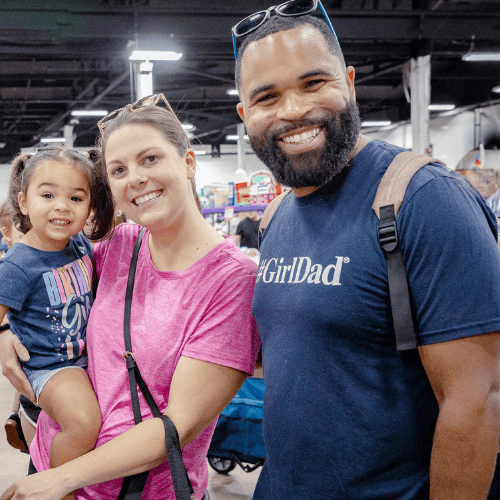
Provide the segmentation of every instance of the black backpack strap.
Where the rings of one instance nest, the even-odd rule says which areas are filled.
[[[388,270],[388,280],[390,301],[397,351],[403,351],[417,348],[417,341],[413,322],[408,284],[404,262],[397,232],[396,217],[405,195],[407,186],[415,173],[424,166],[430,163],[443,163],[438,160],[427,156],[406,151],[397,155],[387,169],[379,185],[373,205],[373,209],[379,219],[378,236],[379,242],[387,262]]]
[[[388,279],[390,302],[396,341],[396,350],[401,351],[415,349],[417,345],[412,316],[410,302],[410,298],[406,273],[403,257],[399,243],[393,204],[380,207],[380,221],[378,231],[378,235],[379,243],[384,252],[388,268]]]

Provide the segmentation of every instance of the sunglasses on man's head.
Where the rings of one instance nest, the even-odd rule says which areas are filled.
[[[156,106],[161,105],[161,103],[164,103],[166,109],[168,110],[177,118],[173,110],[165,97],[163,93],[144,97],[135,102],[136,103],[129,104],[110,113],[100,120],[98,121],[97,125],[100,131],[101,131],[115,119],[116,119],[121,112],[126,110],[132,112],[145,107]]]
[[[307,15],[313,12],[319,7],[338,44],[338,38],[327,14],[320,0],[290,0],[277,6],[271,6],[266,10],[255,13],[245,18],[236,24],[232,29],[232,34],[235,62],[237,59],[237,39],[247,35],[262,25],[274,14],[286,17],[291,17]]]

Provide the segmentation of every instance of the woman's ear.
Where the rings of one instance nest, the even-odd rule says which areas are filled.
[[[193,150],[189,148],[186,152],[185,158],[187,169],[187,178],[192,180],[195,176],[196,172],[196,158],[195,154]]]
[[[21,211],[25,216],[29,215],[27,204],[27,199],[25,194],[21,191],[18,195],[18,203]]]

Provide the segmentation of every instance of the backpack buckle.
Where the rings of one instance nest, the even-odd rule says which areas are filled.
[[[382,249],[386,252],[391,252],[395,250],[399,242],[397,233],[396,222],[392,222],[379,224],[378,231],[378,237],[379,243]]]

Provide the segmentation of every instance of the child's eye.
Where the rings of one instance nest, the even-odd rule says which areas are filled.
[[[83,198],[81,198],[77,196],[73,196],[71,199],[71,201],[79,202],[84,200],[81,199]]]
[[[48,199],[54,198],[53,197],[53,195],[49,193],[45,193],[41,196]]]

